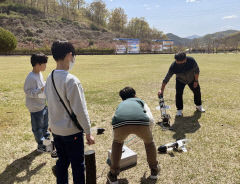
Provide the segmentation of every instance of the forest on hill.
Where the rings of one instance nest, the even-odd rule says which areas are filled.
[[[14,33],[18,40],[18,48],[34,49],[37,48],[47,48],[53,40],[59,39],[62,40],[68,40],[74,43],[79,48],[86,48],[90,47],[99,48],[114,48],[113,39],[117,37],[136,38],[141,39],[142,42],[148,42],[154,39],[167,39],[163,32],[149,26],[148,22],[142,17],[138,18],[138,17],[133,18],[128,21],[127,15],[123,8],[119,7],[112,10],[108,10],[105,3],[101,0],[97,0],[87,5],[84,0],[9,0],[7,1],[1,0],[0,9],[0,26]]]

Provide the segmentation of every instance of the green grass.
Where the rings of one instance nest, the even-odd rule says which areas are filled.
[[[181,153],[175,152],[173,157],[167,154],[157,155],[161,168],[159,180],[155,183],[169,184],[240,184],[240,145],[239,141],[240,123],[240,54],[210,54],[200,55],[193,55],[198,62],[200,69],[200,81],[203,103],[207,112],[203,114],[195,113],[195,108],[191,91],[186,87],[184,93],[184,118],[175,118],[175,76],[171,79],[165,90],[165,103],[173,107],[168,111],[172,117],[171,121],[174,131],[162,131],[158,124],[153,128],[154,139],[157,147],[163,144],[185,137],[192,140],[187,147],[188,153]],[[106,164],[107,150],[111,148],[112,135],[110,122],[117,105],[120,101],[118,94],[119,90],[126,86],[131,86],[136,89],[137,96],[147,102],[151,109],[157,123],[160,119],[160,112],[154,109],[158,104],[157,92],[166,73],[173,59],[173,55],[125,55],[123,56],[77,56],[76,63],[72,71],[80,80],[84,88],[88,108],[91,120],[95,127],[102,127],[106,129],[104,135],[95,135],[96,144],[90,147],[86,145],[85,150],[94,149],[96,153],[98,183],[106,183],[106,175],[109,168]],[[50,167],[56,162],[47,154],[38,154],[34,152],[36,145],[31,129],[29,113],[25,106],[25,98],[23,90],[24,80],[31,68],[29,57],[17,56],[13,57],[0,57],[0,148],[0,183],[56,183]],[[146,179],[149,174],[143,142],[136,138],[126,144],[138,154],[138,166],[120,173],[121,183],[135,184],[140,183],[154,183]],[[50,55],[47,70],[43,73],[45,80],[51,70],[55,68],[55,63]]]

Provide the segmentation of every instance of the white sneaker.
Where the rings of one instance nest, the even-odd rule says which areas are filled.
[[[205,112],[205,110],[202,106],[201,104],[200,106],[196,106],[197,111],[201,112]]]
[[[182,111],[183,110],[177,110],[176,116],[183,116]]]

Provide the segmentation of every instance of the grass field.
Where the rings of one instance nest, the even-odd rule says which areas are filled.
[[[174,128],[173,131],[164,131],[156,124],[153,130],[154,138],[157,147],[163,144],[185,137],[192,140],[187,146],[188,152],[184,153],[175,152],[172,156],[168,154],[158,154],[157,157],[161,167],[161,172],[157,182],[152,182],[147,179],[150,173],[147,165],[144,146],[141,140],[136,137],[126,145],[138,154],[138,166],[122,172],[119,177],[120,183],[139,184],[155,183],[168,184],[240,184],[240,58],[240,54],[226,54],[198,55],[192,55],[198,62],[200,69],[200,81],[203,103],[206,113],[200,114],[195,112],[195,107],[193,101],[193,95],[188,87],[185,88],[184,97],[184,117],[175,119],[175,76],[171,79],[165,90],[165,98],[166,104],[172,107],[169,112],[172,118],[171,123]],[[137,96],[143,99],[150,107],[156,122],[160,120],[160,112],[154,109],[158,104],[157,92],[164,77],[173,59],[173,55],[125,55],[123,56],[77,56],[75,65],[72,71],[80,80],[84,88],[91,120],[94,127],[101,127],[107,129],[103,135],[95,135],[96,144],[92,146],[85,146],[85,150],[94,149],[96,154],[98,184],[105,184],[108,167],[106,163],[107,155],[107,150],[111,148],[112,134],[110,121],[116,107],[119,102],[118,91],[126,86],[131,86],[136,89]],[[0,57],[0,184],[22,183],[41,184],[56,184],[55,178],[52,174],[51,167],[55,164],[55,160],[51,158],[49,154],[39,154],[35,151],[36,145],[31,129],[29,113],[25,106],[25,96],[23,90],[24,79],[31,69],[28,57],[16,56],[12,57]],[[43,73],[45,80],[50,71],[54,69],[55,63],[50,56],[47,70]],[[128,139],[133,138],[129,135]]]

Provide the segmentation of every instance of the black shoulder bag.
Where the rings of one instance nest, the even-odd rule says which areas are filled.
[[[51,74],[52,82],[55,90],[60,100],[60,101],[64,107],[71,119],[76,127],[81,131],[83,131],[83,129],[80,125],[75,114],[73,113],[75,112],[70,113],[65,104],[64,103],[64,102],[61,98],[56,88],[55,83],[53,77],[54,71],[56,70],[53,70]]]

